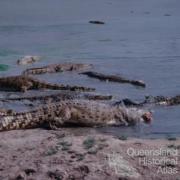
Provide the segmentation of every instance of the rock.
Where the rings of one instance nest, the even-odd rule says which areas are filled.
[[[15,179],[18,180],[25,180],[26,178],[26,174],[24,172],[20,172],[16,177]]]
[[[26,175],[30,176],[29,175],[36,173],[36,170],[32,168],[28,168],[23,171],[27,174]]]
[[[168,13],[164,14],[164,16],[171,16],[171,14],[166,14]]]
[[[50,178],[57,180],[62,180],[63,178],[63,173],[58,171],[58,170],[54,171],[48,171],[48,173],[47,173]]]
[[[89,23],[94,24],[101,24],[101,25],[106,23],[102,21],[96,21],[98,20],[94,21],[89,21]]]

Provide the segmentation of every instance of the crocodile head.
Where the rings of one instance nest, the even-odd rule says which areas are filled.
[[[121,122],[125,122],[126,125],[134,125],[138,123],[138,122],[142,122],[148,124],[150,124],[152,121],[152,112],[142,109],[136,108],[132,107],[134,108],[128,108],[121,106],[115,108],[118,108],[118,111],[116,111],[116,119],[117,119]]]
[[[150,124],[151,123],[153,118],[152,117],[152,112],[150,111],[146,111],[148,112],[143,113],[141,117],[142,117],[142,121],[148,124]]]

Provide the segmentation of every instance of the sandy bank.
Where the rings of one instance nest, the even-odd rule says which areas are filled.
[[[33,130],[25,130],[4,132],[0,133],[0,179],[26,179],[30,180],[35,179],[43,180],[50,179],[85,179],[89,180],[96,179],[116,179],[121,180],[130,179],[159,179],[176,180],[180,175],[180,162],[175,158],[178,158],[178,152],[180,148],[180,139],[163,140],[127,139],[122,137],[121,139],[108,135],[100,134],[93,130],[85,134],[75,133],[70,129],[63,129],[60,131],[36,129]],[[145,161],[152,160],[154,159],[163,160],[162,159],[169,161],[164,164],[162,160],[160,166],[154,163],[151,164]],[[151,154],[142,154],[145,150]],[[152,154],[153,152],[160,154]],[[162,171],[166,172],[164,175]]]

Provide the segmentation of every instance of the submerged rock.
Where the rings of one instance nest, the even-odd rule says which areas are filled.
[[[95,20],[97,21],[89,21],[89,23],[94,24],[105,24],[105,22],[101,21],[99,21]]]

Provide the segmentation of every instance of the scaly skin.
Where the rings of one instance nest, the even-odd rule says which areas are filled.
[[[32,128],[41,127],[46,124],[53,129],[61,127],[66,125],[71,124],[82,126],[87,126],[91,127],[95,126],[120,125],[133,125],[140,121],[149,122],[151,119],[151,113],[136,109],[132,108],[128,108],[113,106],[106,104],[102,103],[98,103],[94,101],[82,100],[65,100],[57,103],[46,105],[37,109],[36,110],[22,113],[18,113],[15,115],[3,117],[0,118],[0,131],[12,130],[19,129],[25,129]]]
[[[2,116],[15,115],[17,113],[13,111],[14,110],[8,109],[1,109],[0,107],[0,118]]]
[[[65,63],[63,64],[53,64],[42,67],[36,68],[32,68],[26,69],[23,73],[23,75],[30,75],[50,73],[54,73],[66,71],[79,71],[86,70],[92,68],[92,65],[90,64],[79,64],[69,63]]]
[[[4,91],[4,90],[13,91],[20,91],[24,92],[28,90],[45,89],[62,90],[80,91],[93,91],[96,89],[92,88],[77,86],[73,86],[58,84],[53,84],[42,81],[39,80],[28,76],[24,76],[22,75],[20,76],[16,76],[4,77],[0,78],[0,89]]]
[[[47,103],[51,101],[54,102],[58,102],[63,100],[76,99],[94,100],[105,101],[110,100],[114,97],[110,95],[104,95],[92,94],[77,92],[65,92],[67,91],[63,92],[48,95],[44,95],[28,96],[24,96],[12,98],[7,98],[1,99],[0,97],[0,101],[4,102],[13,101],[19,101],[28,100],[33,102],[34,101],[42,101],[43,103]]]

